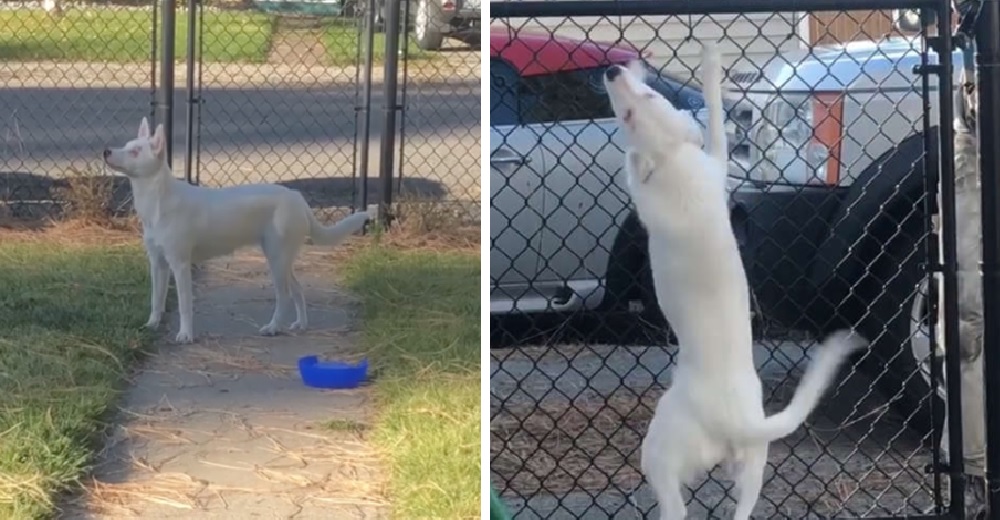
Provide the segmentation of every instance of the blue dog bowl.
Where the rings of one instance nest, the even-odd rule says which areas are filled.
[[[365,380],[368,366],[367,358],[356,364],[350,364],[330,361],[322,363],[316,355],[299,358],[299,371],[304,384],[313,388],[342,389],[356,388]]]

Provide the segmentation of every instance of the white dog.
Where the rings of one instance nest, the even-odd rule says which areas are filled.
[[[734,519],[749,519],[761,490],[769,442],[792,433],[807,417],[835,376],[844,359],[864,342],[847,330],[833,334],[820,349],[803,377],[790,404],[782,412],[765,418],[762,402],[762,386],[753,362],[749,287],[730,223],[726,186],[727,147],[723,119],[721,62],[714,46],[705,45],[702,72],[709,117],[708,154],[701,149],[702,136],[692,134],[692,115],[678,110],[645,83],[634,67],[610,67],[604,79],[615,114],[630,144],[625,163],[628,185],[640,218],[648,232],[650,261],[658,302],[677,337],[680,349],[671,387],[660,399],[641,449],[641,467],[657,497],[662,520],[681,520],[687,513],[681,487],[723,461],[731,471],[738,493]]]
[[[143,118],[136,138],[120,148],[107,149],[102,153],[109,168],[127,175],[132,189],[135,208],[143,226],[143,240],[149,259],[151,282],[151,311],[146,327],[157,328],[163,315],[171,271],[177,287],[180,321],[177,343],[193,342],[193,305],[192,264],[231,253],[240,247],[259,244],[268,262],[275,291],[276,303],[271,321],[260,329],[261,334],[272,335],[280,330],[279,322],[285,312],[288,296],[293,300],[296,317],[289,330],[304,330],[307,326],[307,310],[303,291],[293,272],[293,263],[307,236],[319,245],[335,245],[362,228],[369,217],[363,212],[355,213],[331,227],[325,227],[315,219],[311,209],[299,192],[277,185],[248,185],[217,189],[193,186],[174,177],[165,159],[165,138],[162,124],[151,137],[148,122]]]

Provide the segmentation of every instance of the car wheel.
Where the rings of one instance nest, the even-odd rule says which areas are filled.
[[[659,307],[656,297],[648,255],[648,236],[634,211],[627,216],[620,229],[613,246],[605,279],[607,291],[600,309],[607,324],[608,337],[604,341],[611,343],[625,343],[649,345],[675,344],[676,340]],[[637,303],[642,309],[633,308]]]
[[[443,43],[444,36],[441,29],[438,10],[433,0],[419,0],[417,6],[414,23],[414,34],[418,48],[425,50],[436,50],[440,49]]]
[[[943,420],[945,385],[940,381],[932,392],[931,386],[930,335],[930,319],[933,306],[929,305],[927,279],[923,264],[923,245],[914,236],[903,233],[887,251],[887,257],[881,261],[872,282],[885,290],[875,296],[868,315],[863,318],[860,328],[864,336],[872,341],[871,354],[865,360],[864,366],[894,410],[908,426],[922,433],[926,433]],[[936,360],[943,370],[943,346],[937,345]]]

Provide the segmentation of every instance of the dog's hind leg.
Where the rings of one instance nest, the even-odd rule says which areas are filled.
[[[768,449],[768,443],[758,446],[750,447],[745,450],[742,459],[737,465],[738,469],[734,475],[735,487],[737,491],[737,504],[733,520],[749,520],[762,489],[764,472],[767,461]]]
[[[290,330],[297,331],[305,331],[308,325],[306,301],[303,289],[296,277],[294,273],[294,269],[290,268],[288,272],[288,278],[296,313],[296,321],[290,326]]]
[[[286,312],[286,304],[290,296],[290,288],[289,275],[294,255],[294,251],[282,244],[280,236],[268,235],[262,242],[262,249],[267,260],[273,282],[275,295],[275,306],[271,321],[260,329],[260,334],[268,336],[276,334],[280,329],[280,321]],[[289,251],[293,252],[290,256]]]
[[[664,471],[655,479],[649,478],[650,485],[653,489],[657,498],[659,506],[661,520],[684,520],[686,516],[686,507],[681,490],[681,483],[677,477],[673,475],[666,475]]]

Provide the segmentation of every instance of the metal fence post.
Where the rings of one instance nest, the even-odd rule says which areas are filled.
[[[157,91],[156,108],[156,123],[163,123],[166,140],[166,157],[169,165],[171,163],[172,153],[173,102],[175,87],[175,46],[176,24],[176,0],[163,0],[162,16],[161,53],[160,87]]]
[[[156,115],[158,97],[157,78],[158,20],[159,22],[158,3],[154,0],[152,3],[150,45],[150,69],[149,73],[150,91],[150,96],[149,117],[155,119]]]
[[[187,98],[186,117],[185,154],[185,179],[190,184],[195,184],[193,169],[195,134],[196,104],[200,102],[196,92],[196,79],[197,61],[201,57],[196,46],[200,43],[197,38],[197,33],[199,25],[198,10],[200,0],[188,0],[188,16],[186,62],[186,92]]]
[[[371,129],[372,73],[374,50],[374,40],[377,4],[376,0],[368,0],[362,23],[363,39],[361,46],[362,54],[360,58],[364,73],[362,81],[362,101],[360,109],[362,113],[357,133],[360,141],[360,156],[357,168],[360,179],[359,191],[360,195],[360,203],[356,209],[363,211],[367,209],[368,201],[368,178]]]
[[[939,93],[941,123],[939,132],[940,138],[939,171],[940,197],[943,293],[944,329],[944,345],[959,345],[957,239],[957,228],[954,157],[955,153],[954,135],[951,123],[954,117],[953,92],[951,88],[940,88]],[[954,383],[948,387],[947,402],[949,423],[950,505],[952,511],[964,509],[965,484],[963,431],[961,396],[959,385]],[[952,34],[950,28],[942,28],[937,37],[933,37],[939,44],[933,47],[939,55],[939,80],[942,85],[953,85],[952,50]],[[945,372],[947,381],[956,382],[961,380],[961,359],[959,349],[949,347],[945,353]],[[951,18],[950,4],[941,2],[936,14],[938,20],[946,20]]]
[[[997,203],[997,191],[1000,187],[1000,156],[996,149],[1000,137],[997,126],[1000,122],[1000,39],[996,32],[1000,26],[1000,11],[996,1],[985,1],[981,7],[976,34],[976,61],[979,108],[978,116],[982,214],[982,227],[983,319],[984,323],[983,340],[986,428],[986,439],[994,439],[1000,437],[1000,380],[996,376],[1000,371],[1000,294],[1000,210]],[[1000,443],[987,442],[986,480],[987,488],[988,519],[1000,520]]]
[[[397,96],[398,84],[398,62],[400,27],[401,0],[389,0],[386,4],[384,82],[384,99],[383,104],[384,120],[380,145],[380,190],[381,198],[378,217],[385,227],[389,225],[392,196],[392,189],[396,127]]]

